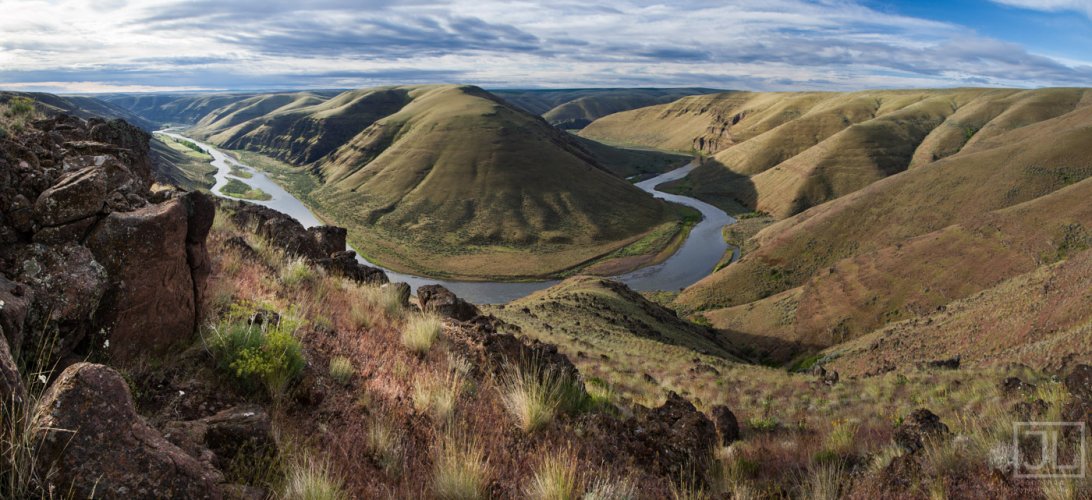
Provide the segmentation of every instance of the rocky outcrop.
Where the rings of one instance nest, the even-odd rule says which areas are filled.
[[[311,262],[334,276],[340,276],[361,283],[380,285],[388,283],[388,279],[385,273],[380,269],[364,265],[357,261],[355,252],[350,250],[343,250],[332,254],[326,258],[316,259]]]
[[[149,189],[152,181],[147,133],[122,121],[84,120],[63,115],[39,121],[18,136],[0,139],[0,280],[0,300],[13,303],[9,311],[0,311],[0,324],[11,347],[19,351],[28,340],[39,346],[45,336],[56,337],[52,352],[63,364],[79,359],[110,343],[119,363],[136,353],[161,354],[168,345],[192,338],[199,316],[204,284],[210,268],[205,242],[215,209],[206,196],[195,193],[152,194]]]
[[[399,303],[404,307],[408,307],[410,304],[410,299],[412,291],[410,285],[404,282],[396,282],[382,285],[381,288],[392,291],[399,299]]]
[[[907,452],[912,453],[919,451],[931,440],[943,437],[948,434],[949,430],[948,426],[942,422],[939,417],[927,409],[921,408],[912,412],[896,430],[894,437],[896,443]]]
[[[586,415],[578,425],[578,430],[588,440],[595,443],[591,448],[599,450],[606,461],[627,463],[647,473],[664,477],[694,477],[688,474],[695,470],[705,470],[711,456],[712,448],[717,441],[717,433],[714,423],[685,399],[672,392],[662,406],[651,409],[637,406],[632,419],[621,419],[602,413]]]
[[[288,215],[263,206],[243,202],[223,203],[232,210],[231,220],[240,227],[266,239],[273,245],[289,254],[305,258],[314,265],[334,275],[344,277],[360,283],[375,284],[389,283],[386,274],[380,269],[362,264],[356,258],[355,252],[346,249],[346,229],[332,226],[319,226],[306,229],[295,219]]]
[[[168,441],[137,414],[127,384],[118,373],[105,366],[87,363],[78,363],[68,367],[46,392],[34,417],[33,441],[38,451],[36,457],[38,470],[54,472],[48,479],[48,490],[68,492],[79,498],[220,498],[219,484],[223,478]]]
[[[480,315],[480,311],[473,305],[458,297],[453,293],[441,285],[428,285],[417,288],[418,301],[422,310],[431,312],[461,321],[469,321]]]

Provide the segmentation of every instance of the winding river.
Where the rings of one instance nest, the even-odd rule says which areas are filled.
[[[688,238],[672,256],[663,262],[612,278],[640,291],[657,290],[678,290],[694,283],[711,273],[729,247],[721,233],[723,226],[734,223],[735,219],[716,207],[693,198],[661,192],[655,189],[658,185],[684,177],[697,166],[695,162],[639,183],[635,185],[659,198],[693,207],[701,212],[703,219],[692,228]],[[220,190],[231,178],[239,178],[231,174],[232,166],[252,174],[251,178],[240,180],[271,195],[271,200],[254,202],[293,216],[307,228],[323,224],[313,212],[263,172],[243,163],[212,146],[169,131],[160,131],[156,133],[196,143],[213,157],[211,164],[217,168],[212,193],[227,198]],[[436,279],[395,272],[370,262],[358,255],[361,262],[384,270],[392,282],[404,281],[415,289],[420,285],[441,284],[459,296],[473,303],[484,304],[505,303],[557,284],[558,280],[527,282],[477,282]]]

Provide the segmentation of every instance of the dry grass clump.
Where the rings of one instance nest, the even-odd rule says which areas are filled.
[[[625,477],[617,478],[603,475],[605,476],[597,476],[586,489],[583,496],[583,500],[635,500],[639,497],[636,483],[629,477]]]
[[[26,127],[29,122],[40,118],[40,113],[37,112],[34,99],[29,98],[28,97],[13,97],[5,103],[0,105],[0,138],[5,137],[9,131],[17,134],[22,132]]]
[[[319,461],[312,458],[303,458],[293,465],[288,472],[282,494],[282,498],[289,500],[340,500],[349,498],[344,491],[343,482],[334,473],[328,463]]]
[[[578,477],[578,462],[574,454],[570,451],[566,451],[555,454],[546,455],[542,460],[531,479],[525,490],[528,498],[539,500],[572,500],[578,498],[582,489]]]
[[[330,360],[329,367],[329,372],[332,378],[338,383],[343,385],[348,383],[352,378],[355,373],[355,370],[350,359],[343,356],[336,356]]]
[[[421,373],[416,377],[412,391],[412,399],[414,408],[419,412],[428,413],[438,422],[447,422],[454,413],[457,401],[462,392],[464,378],[455,371],[449,371],[446,376],[438,376],[429,372]]]
[[[848,490],[849,477],[843,465],[835,463],[817,465],[808,474],[801,485],[801,498],[807,498],[815,500],[837,500],[843,497]]]
[[[405,435],[404,431],[400,428],[388,417],[375,416],[370,420],[367,432],[366,441],[370,452],[380,467],[388,475],[395,476],[401,472],[405,458],[405,448],[403,442]]]
[[[295,287],[300,285],[312,283],[316,278],[318,274],[305,258],[298,257],[289,261],[279,272],[279,277],[282,284],[288,287]]]
[[[504,406],[516,421],[520,428],[526,432],[532,432],[552,422],[559,412],[575,409],[586,397],[579,388],[578,384],[567,374],[550,365],[539,362],[532,361],[511,365],[500,382],[501,398]]]
[[[410,317],[403,328],[401,337],[403,345],[411,351],[420,355],[426,354],[431,348],[433,344],[440,335],[443,325],[441,320],[437,316],[428,314],[419,314]]]
[[[472,500],[485,498],[490,474],[490,467],[483,450],[477,442],[468,438],[450,435],[440,436],[434,450],[433,465],[431,481],[433,493],[437,498],[448,500]]]

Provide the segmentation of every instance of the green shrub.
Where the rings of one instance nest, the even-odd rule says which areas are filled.
[[[8,101],[8,107],[9,113],[13,116],[23,116],[32,114],[35,110],[35,102],[33,99],[25,97],[15,97]]]
[[[288,315],[283,315],[277,324],[253,325],[237,312],[229,313],[228,318],[212,329],[210,349],[220,369],[229,372],[249,390],[262,385],[271,397],[277,397],[283,394],[288,385],[299,376],[305,366],[301,345],[293,335],[299,324],[298,320]]]

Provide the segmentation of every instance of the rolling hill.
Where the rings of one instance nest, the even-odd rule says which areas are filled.
[[[565,129],[580,129],[597,119],[610,114],[673,101],[685,96],[714,93],[719,91],[702,88],[607,88],[603,89],[509,90],[494,90],[490,92],[533,114],[540,115],[553,125]]]
[[[1092,187],[1092,99],[1085,98],[1081,105],[1062,115],[1003,131],[988,131],[958,152],[937,161],[915,167],[769,226],[753,237],[748,255],[690,287],[677,298],[680,306],[688,310],[702,310],[717,328],[758,340],[773,360],[782,361],[798,353],[824,348],[861,336],[886,324],[926,314],[1055,261],[1088,244]],[[1039,113],[1053,114],[1049,107],[1032,106]]]
[[[269,94],[239,99],[205,114],[189,133],[226,148],[257,153],[284,163],[265,166],[293,179],[287,183],[321,215],[351,228],[350,239],[370,258],[396,269],[467,278],[515,278],[555,275],[592,262],[667,226],[681,228],[676,210],[616,176],[666,170],[686,159],[655,153],[624,153],[576,138],[478,88],[466,86],[434,85],[377,88],[348,91],[328,99],[309,93]],[[630,163],[635,154],[647,160],[637,172]]]
[[[733,211],[740,206],[784,218],[858,190],[890,175],[938,161],[964,149],[973,150],[1005,132],[1066,114],[1088,100],[1084,89],[1013,90],[1009,89],[952,89],[944,90],[872,91],[845,93],[760,93],[740,92],[683,98],[673,103],[614,114],[590,124],[580,134],[596,140],[700,153],[705,156],[702,166],[672,187],[675,191],[695,196]]]
[[[559,284],[503,306],[488,306],[485,311],[515,326],[513,330],[520,335],[556,345],[587,375],[608,383],[623,395],[632,398],[659,393],[661,384],[667,390],[690,392],[697,386],[713,386],[721,371],[742,362],[739,347],[728,343],[709,329],[678,318],[674,312],[649,300],[620,283],[597,277],[575,276]]]

